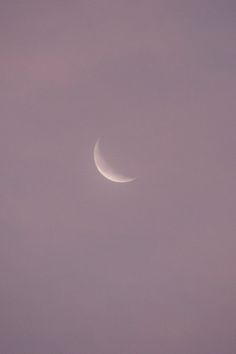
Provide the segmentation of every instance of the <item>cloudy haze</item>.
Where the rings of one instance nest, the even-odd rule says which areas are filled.
[[[0,354],[236,354],[236,224],[235,220],[236,76],[236,1],[201,0],[91,1],[57,1],[1,0],[0,6],[0,215]],[[93,147],[99,136],[103,154],[120,173],[138,177],[134,182],[125,184],[112,183],[99,174],[93,162]]]

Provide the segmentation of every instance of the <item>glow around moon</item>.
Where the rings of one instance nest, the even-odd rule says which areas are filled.
[[[103,157],[102,157],[99,145],[99,139],[98,139],[95,145],[94,150],[94,161],[97,168],[101,175],[113,182],[120,183],[126,183],[134,181],[137,178],[131,178],[118,173],[112,169]]]

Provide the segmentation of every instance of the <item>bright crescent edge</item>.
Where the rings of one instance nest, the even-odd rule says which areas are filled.
[[[121,175],[115,172],[111,169],[107,163],[103,158],[100,151],[99,146],[100,139],[98,139],[94,147],[94,153],[93,151],[95,165],[102,176],[109,180],[113,182],[120,183],[126,183],[134,181],[137,178],[132,178]]]

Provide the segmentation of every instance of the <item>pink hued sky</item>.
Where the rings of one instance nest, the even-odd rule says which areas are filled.
[[[144,0],[96,0],[60,1],[0,0],[0,308],[0,354],[236,354],[236,187],[236,2],[214,0]],[[138,177],[133,183],[122,184],[109,182],[97,172],[93,159],[93,147],[99,136],[104,157],[122,174]]]

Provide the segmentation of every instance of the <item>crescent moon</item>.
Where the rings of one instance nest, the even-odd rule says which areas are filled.
[[[118,173],[113,170],[102,156],[100,149],[99,143],[99,139],[98,139],[95,145],[93,154],[94,158],[94,161],[97,168],[101,175],[113,182],[120,183],[126,183],[134,181],[137,178],[131,178]]]

